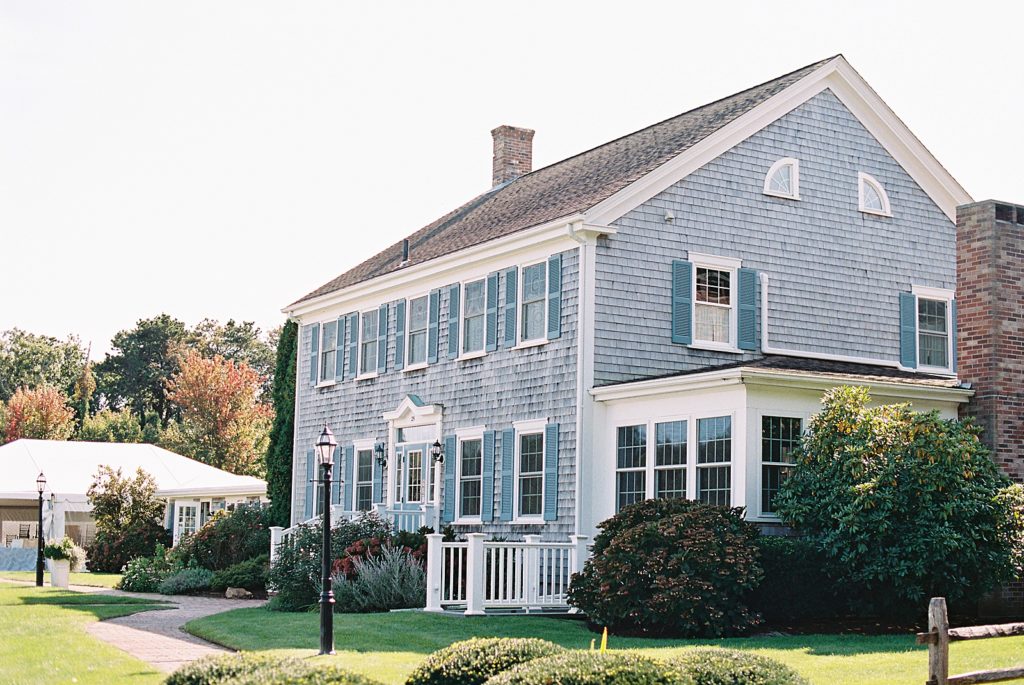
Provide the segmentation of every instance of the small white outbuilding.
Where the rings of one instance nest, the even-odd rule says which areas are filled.
[[[176,544],[182,535],[195,532],[215,512],[241,502],[263,502],[267,501],[265,481],[254,477],[236,475],[149,444],[102,443],[20,439],[0,447],[0,543],[4,548],[35,547],[38,533],[38,506],[37,477],[42,473],[47,481],[43,495],[43,534],[46,539],[59,538],[67,535],[83,546],[91,542],[95,528],[86,494],[100,466],[105,464],[131,478],[140,467],[153,477],[157,485],[157,495],[167,502],[165,522]]]

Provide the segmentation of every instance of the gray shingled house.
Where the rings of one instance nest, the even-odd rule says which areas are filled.
[[[777,525],[772,504],[796,439],[827,388],[852,383],[867,385],[879,401],[906,401],[953,418],[972,393],[956,379],[956,207],[972,199],[840,55],[659,123],[542,169],[531,170],[532,131],[505,126],[494,129],[494,187],[285,308],[300,325],[292,523],[318,516],[312,445],[326,422],[338,438],[332,515],[350,517],[373,508],[402,528],[451,526],[466,541],[447,543],[431,538],[428,607],[513,608],[560,605],[568,572],[581,564],[596,524],[626,504],[648,497],[681,497],[745,507],[751,521]]]

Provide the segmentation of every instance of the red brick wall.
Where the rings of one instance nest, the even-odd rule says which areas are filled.
[[[504,125],[491,131],[493,142],[492,181],[492,187],[507,182],[532,171],[532,140],[535,133],[533,130]]]

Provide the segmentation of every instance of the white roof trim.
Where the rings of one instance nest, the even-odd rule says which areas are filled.
[[[830,89],[836,96],[936,203],[952,222],[956,221],[956,206],[973,202],[971,197],[841,55],[834,59],[689,148],[682,153],[596,205],[586,212],[586,222],[607,225],[666,189],[826,89]]]

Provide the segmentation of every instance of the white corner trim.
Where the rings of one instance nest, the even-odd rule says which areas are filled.
[[[739,269],[742,265],[741,259],[688,251],[687,256],[689,261],[693,262],[695,266],[713,267],[718,268],[734,270]]]
[[[800,200],[799,191],[799,160],[791,157],[785,157],[775,162],[770,168],[765,177],[763,188],[763,194],[784,199]],[[770,184],[772,178],[777,171],[784,166],[791,166],[792,170],[790,179],[792,190],[791,194],[782,193],[771,189]]]
[[[549,422],[549,418],[539,418],[541,419],[536,419],[516,421],[513,422],[513,427],[517,434],[522,433],[534,433],[543,432],[545,427]]]
[[[892,217],[891,205],[886,191],[883,185],[872,176],[864,172],[858,172],[858,207],[860,212],[887,217]],[[872,187],[878,195],[883,205],[882,210],[865,207],[865,195],[864,190],[866,185]]]
[[[921,298],[937,300],[945,300],[947,301],[955,299],[955,291],[950,289],[941,288],[917,285],[912,285],[912,293]]]

